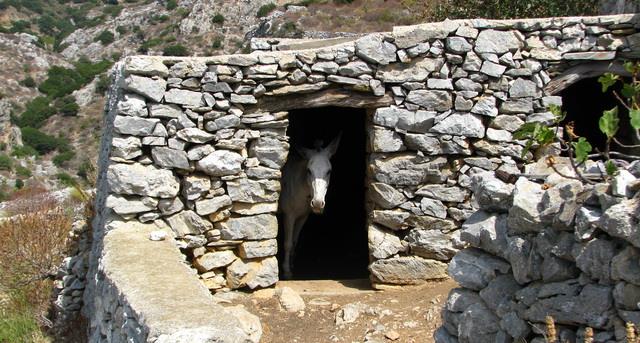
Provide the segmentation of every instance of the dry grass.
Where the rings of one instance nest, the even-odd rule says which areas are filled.
[[[0,342],[46,342],[39,328],[50,324],[46,317],[49,310],[53,280],[58,267],[67,252],[67,237],[73,221],[73,213],[48,193],[39,192],[36,188],[23,191],[11,207],[10,212],[13,216],[0,220],[0,294],[4,295],[4,300],[0,305]]]

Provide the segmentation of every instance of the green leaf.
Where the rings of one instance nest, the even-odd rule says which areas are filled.
[[[588,158],[588,154],[592,151],[592,147],[590,143],[584,137],[580,137],[578,141],[576,142],[572,142],[572,145],[575,151],[576,159],[577,163],[583,163]]]
[[[630,98],[634,97],[637,93],[638,90],[631,84],[625,83],[623,86],[621,93],[625,98]]]
[[[548,109],[555,117],[555,119],[554,119],[556,123],[559,123],[564,120],[566,116],[566,112],[564,111],[562,111],[561,107],[557,105],[549,105]]]
[[[611,160],[610,160],[606,162],[605,167],[606,173],[611,176],[615,174],[616,173],[618,169],[615,165]]]
[[[532,141],[531,139],[527,141],[522,151],[521,155],[521,159],[525,159],[525,157],[530,150],[533,144],[533,139]]]
[[[535,131],[539,123],[534,122],[530,122],[522,125],[518,130],[513,133],[513,138],[517,140],[524,139],[528,139],[532,138]]]
[[[628,61],[623,64],[623,65],[626,71],[630,73],[631,74],[635,74],[636,63]]]
[[[636,109],[634,109],[629,111],[630,121],[631,126],[635,129],[637,130],[640,129],[640,110]]]
[[[609,88],[615,84],[619,78],[619,76],[611,73],[606,73],[604,74],[598,78],[598,82],[600,82],[602,86],[602,93],[606,92]]]
[[[619,128],[618,106],[616,106],[610,110],[604,111],[599,121],[599,127],[601,131],[606,135],[608,139],[610,139],[615,136]]]

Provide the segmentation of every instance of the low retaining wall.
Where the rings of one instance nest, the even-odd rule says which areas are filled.
[[[185,342],[258,342],[262,333],[259,319],[241,308],[225,308],[214,303],[212,296],[187,265],[182,262],[182,256],[168,232],[162,230],[152,224],[136,224],[112,222],[110,231],[105,235],[103,255],[96,279],[98,285],[95,291],[100,296],[95,299],[90,342],[154,342],[158,343]],[[167,238],[161,241],[149,240],[150,234],[164,233]]]
[[[638,191],[640,184],[640,163],[635,162],[631,169],[632,174],[624,170],[609,184],[585,185],[578,181],[552,176],[544,183],[531,181],[521,176],[513,185],[502,182],[491,173],[474,175],[475,196],[481,208],[462,225],[461,239],[471,247],[457,253],[449,265],[449,273],[461,286],[450,293],[442,314],[444,325],[434,334],[437,343],[466,342],[509,342],[523,339],[529,342],[544,342],[545,316],[552,316],[556,323],[560,342],[582,342],[586,326],[595,330],[594,342],[623,341],[625,337],[625,321],[640,325],[640,233],[640,200]]]

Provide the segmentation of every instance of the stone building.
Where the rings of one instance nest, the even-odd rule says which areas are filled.
[[[313,275],[315,265],[330,277],[338,267],[342,277],[370,276],[373,286],[416,284],[447,277],[448,261],[467,244],[460,239],[460,226],[478,209],[473,176],[491,170],[520,175],[524,161],[533,158],[512,135],[524,122],[550,123],[554,117],[547,107],[563,104],[561,93],[577,83],[609,71],[622,72],[621,62],[635,57],[640,47],[639,18],[635,15],[515,20],[460,20],[394,28],[393,32],[373,33],[353,40],[325,42],[254,41],[252,45],[259,51],[244,55],[185,58],[141,56],[127,58],[118,65],[105,120],[98,191],[99,214],[94,224],[94,240],[84,310],[91,316],[91,341],[99,342],[117,338],[170,340],[204,330],[208,336],[230,341],[257,340],[255,327],[220,331],[215,328],[240,326],[233,318],[251,315],[239,312],[214,322],[164,327],[156,309],[141,308],[131,291],[136,283],[134,266],[125,266],[119,255],[145,260],[136,250],[154,251],[146,237],[155,231],[165,231],[178,248],[159,259],[174,273],[187,275],[190,289],[206,298],[204,290],[269,287],[278,281],[278,201],[282,168],[294,144],[304,144],[310,134],[328,140],[342,131],[342,143],[333,162],[336,173],[332,181],[337,193],[328,194],[326,221],[313,223],[305,230],[317,233],[299,244],[314,253],[297,261],[297,275]],[[171,263],[184,259],[198,271],[198,278]],[[148,297],[161,297],[160,293],[149,290]]]

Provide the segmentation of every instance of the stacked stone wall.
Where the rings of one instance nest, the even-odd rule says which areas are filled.
[[[435,342],[509,342],[513,341],[546,342],[546,315],[554,319],[560,342],[584,342],[586,327],[594,329],[593,342],[626,342],[626,323],[640,324],[640,271],[638,261],[640,254],[640,217],[638,196],[640,164],[635,161],[628,170],[622,170],[610,183],[586,184],[552,174],[543,181],[535,182],[521,176],[514,184],[504,183],[491,172],[474,175],[475,195],[480,207],[462,226],[461,239],[470,247],[457,253],[449,265],[449,273],[461,286],[451,291],[442,313],[444,325],[435,333]],[[526,171],[539,176],[551,171],[540,163]],[[595,172],[599,168],[592,166],[585,171]],[[564,170],[571,173],[571,168],[564,166]]]
[[[286,134],[288,110],[327,105],[371,108],[368,163],[370,179],[366,201],[371,203],[368,219],[371,278],[375,284],[417,284],[429,279],[446,277],[447,262],[463,245],[458,227],[475,211],[477,200],[472,195],[473,175],[488,171],[520,172],[523,142],[513,140],[512,133],[524,122],[549,122],[553,116],[546,110],[549,104],[560,104],[562,98],[548,94],[545,89],[553,76],[574,65],[595,60],[616,61],[633,55],[639,45],[638,18],[633,15],[519,20],[508,21],[464,20],[395,28],[393,32],[371,34],[348,43],[312,50],[270,52],[201,58],[128,57],[123,64],[111,134],[109,158],[103,168],[107,211],[124,221],[151,222],[171,229],[188,259],[209,289],[267,287],[278,281],[277,240],[278,224],[276,215],[281,173],[290,147]]]

